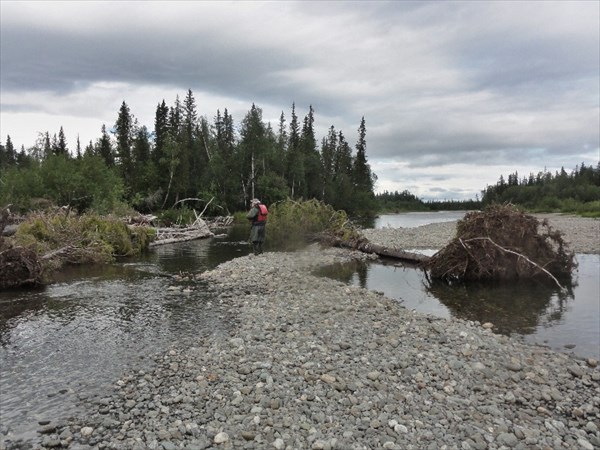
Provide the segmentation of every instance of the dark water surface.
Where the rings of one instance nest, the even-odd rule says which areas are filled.
[[[148,367],[152,355],[175,345],[184,346],[218,333],[228,333],[235,319],[198,284],[186,295],[168,288],[186,284],[173,281],[172,274],[205,271],[235,257],[249,254],[247,226],[231,229],[226,236],[159,247],[141,258],[120,261],[108,267],[80,268],[66,272],[58,282],[38,291],[0,292],[0,443],[7,439],[33,441],[40,420],[51,420],[77,413],[78,397],[99,393],[128,370]],[[408,308],[446,317],[452,316],[494,323],[500,332],[522,335],[533,342],[543,342],[562,351],[572,351],[581,356],[600,356],[599,255],[578,255],[579,269],[572,294],[560,295],[555,289],[537,285],[511,286],[506,288],[426,286],[421,272],[408,265],[372,263],[334,267],[323,274],[397,297]],[[423,217],[420,212],[418,217],[387,218],[397,223],[419,223]],[[442,213],[426,220],[446,220]]]

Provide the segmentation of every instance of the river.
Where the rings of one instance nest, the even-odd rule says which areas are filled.
[[[187,345],[198,339],[209,339],[212,334],[226,333],[232,325],[227,312],[204,291],[202,285],[190,285],[189,291],[173,290],[173,275],[208,270],[232,258],[248,254],[247,227],[238,227],[221,236],[209,239],[158,247],[140,258],[123,260],[106,267],[78,268],[65,272],[56,283],[39,290],[0,292],[0,441],[20,442],[16,448],[27,448],[35,439],[38,422],[80,413],[77,406],[79,398],[103,392],[126,370],[146,368],[151,355],[175,345]],[[562,296],[551,287],[535,285],[514,285],[505,288],[484,286],[450,289],[444,286],[427,286],[420,271],[409,265],[393,263],[352,264],[331,268],[321,274],[385,293],[402,302],[405,307],[444,317],[456,317],[494,323],[498,332],[522,336],[528,341],[546,344],[560,351],[572,351],[581,357],[598,356],[599,330],[599,255],[577,255],[579,266],[572,292]],[[373,226],[417,226],[434,221],[455,220],[461,213],[414,213],[380,217]]]

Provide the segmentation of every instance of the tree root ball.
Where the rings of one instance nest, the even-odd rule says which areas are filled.
[[[569,280],[576,265],[573,252],[568,250],[560,232],[551,228],[546,220],[540,221],[536,218],[521,211],[512,205],[492,205],[481,211],[468,213],[457,225],[457,236],[445,247],[430,258],[423,266],[430,278],[443,280],[447,282],[478,281],[503,281],[521,279],[546,279],[558,283],[558,279]]]

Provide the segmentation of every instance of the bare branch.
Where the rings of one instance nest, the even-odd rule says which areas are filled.
[[[488,237],[481,237],[477,238],[472,238],[465,241],[466,242],[478,240],[484,240],[488,241],[501,250],[507,253],[513,254],[525,260],[532,265],[536,267],[548,275],[558,286],[561,290],[565,289],[553,275],[548,271],[542,267],[538,264],[532,261],[524,255],[514,251],[505,248],[499,245],[490,238]]]

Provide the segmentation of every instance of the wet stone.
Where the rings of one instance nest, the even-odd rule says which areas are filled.
[[[114,392],[102,394],[100,401],[82,399],[84,414],[39,436],[49,444],[53,438],[73,439],[69,448],[130,449],[261,449],[265,448],[340,449],[366,448],[417,449],[555,448],[566,447],[588,448],[597,444],[598,402],[594,368],[587,362],[495,334],[489,325],[451,319],[440,322],[403,308],[399,302],[361,288],[351,288],[333,280],[316,277],[312,271],[323,265],[367,257],[347,250],[312,246],[305,251],[236,258],[193,278],[197,289],[210,289],[214,296],[211,307],[218,304],[236,323],[228,332],[182,342],[151,358],[156,364],[144,371],[132,371],[113,384]]]

